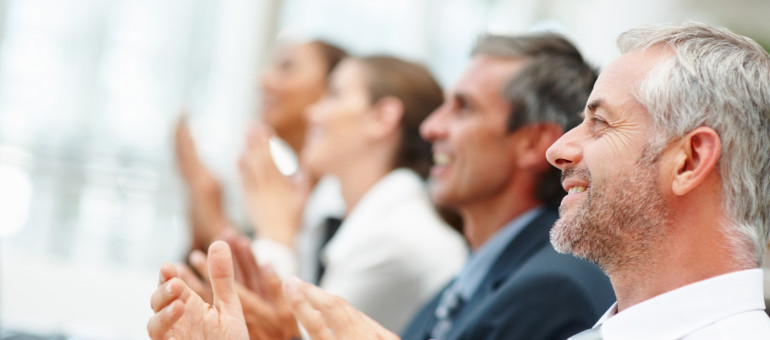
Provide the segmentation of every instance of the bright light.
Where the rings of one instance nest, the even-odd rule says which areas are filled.
[[[24,226],[27,220],[32,191],[32,184],[29,174],[18,167],[0,164],[0,237],[9,237],[19,232]]]
[[[270,140],[269,147],[275,163],[281,173],[287,176],[293,175],[298,170],[298,160],[296,155],[290,147],[283,141],[277,138],[271,138]]]

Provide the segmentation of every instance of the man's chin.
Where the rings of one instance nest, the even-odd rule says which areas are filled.
[[[550,240],[552,245],[557,252],[564,254],[570,254],[585,259],[588,254],[584,254],[585,246],[581,247],[581,243],[585,241],[583,238],[586,234],[584,226],[578,223],[576,214],[568,214],[568,215],[560,217],[554,224],[550,232]]]
[[[574,242],[569,236],[570,232],[571,231],[567,230],[569,223],[564,217],[560,217],[554,224],[550,232],[550,241],[555,250],[560,253],[565,254],[573,254]]]

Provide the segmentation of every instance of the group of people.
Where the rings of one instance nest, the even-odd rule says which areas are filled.
[[[177,135],[179,160],[191,193],[190,206],[194,247],[189,266],[164,264],[150,304],[155,313],[147,325],[152,339],[399,339],[479,339],[770,339],[770,319],[765,312],[762,265],[770,230],[770,139],[770,55],[755,42],[726,30],[692,22],[644,27],[624,32],[617,41],[622,53],[598,75],[569,41],[551,32],[514,36],[484,35],[478,41],[463,75],[445,95],[424,67],[392,57],[351,57],[327,43],[314,42],[288,47],[263,79],[264,120],[272,128],[258,127],[249,134],[240,165],[255,241],[229,225],[223,213],[220,187],[197,158],[189,132],[181,122]],[[270,136],[278,134],[299,154],[300,173],[291,178],[281,175],[270,156]],[[329,177],[337,179],[344,207],[336,218],[317,212],[329,199]]]

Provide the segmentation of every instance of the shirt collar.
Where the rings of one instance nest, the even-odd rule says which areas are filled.
[[[725,274],[694,283],[657,296],[617,313],[617,304],[613,305],[593,328],[601,326],[602,339],[653,339],[664,338],[673,339],[682,337],[715,322],[743,312],[765,309],[763,290],[763,276],[762,269],[751,269]]]
[[[458,289],[461,297],[468,302],[478,288],[497,258],[498,258],[505,248],[520,232],[527,225],[543,210],[542,207],[536,207],[520,215],[495,233],[491,238],[469,256],[469,259],[453,284],[453,289]]]

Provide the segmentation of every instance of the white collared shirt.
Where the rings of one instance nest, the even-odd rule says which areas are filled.
[[[633,306],[615,315],[617,304],[613,305],[594,327],[601,327],[602,339],[607,340],[621,339],[626,340],[685,339],[690,340],[699,339],[770,339],[770,319],[764,311],[763,276],[761,269],[751,269],[725,274],[694,283],[657,296]]]

